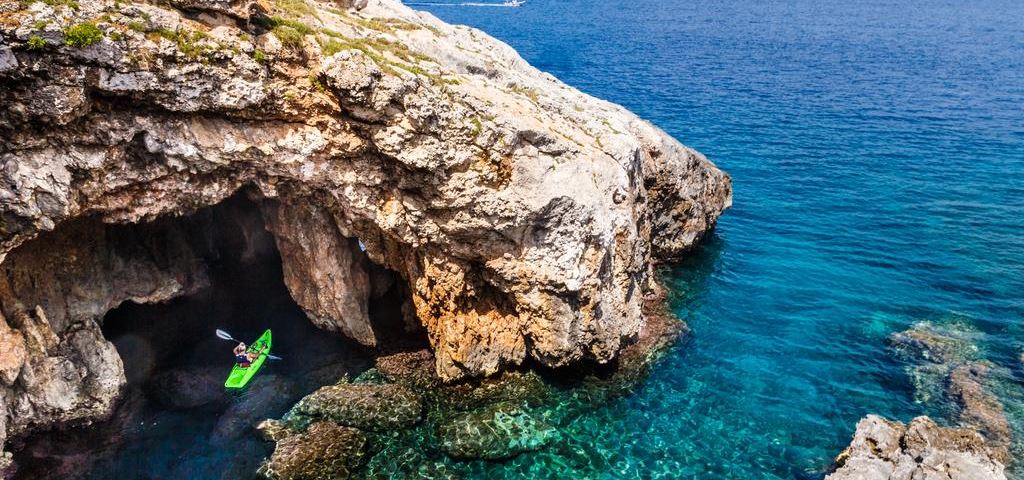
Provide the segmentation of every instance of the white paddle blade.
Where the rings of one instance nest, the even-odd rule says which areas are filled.
[[[229,340],[236,341],[231,335],[224,331],[219,329],[216,329],[216,336],[224,340]]]

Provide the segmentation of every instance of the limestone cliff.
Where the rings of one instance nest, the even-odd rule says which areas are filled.
[[[245,188],[258,201],[281,252],[287,286],[316,325],[343,333],[368,346],[381,340],[368,319],[364,302],[374,289],[368,262],[398,272],[410,295],[410,311],[429,336],[439,375],[446,379],[489,374],[530,359],[556,367],[584,359],[608,361],[643,329],[642,296],[653,288],[651,263],[683,254],[712,229],[719,214],[731,204],[730,178],[699,154],[618,106],[590,97],[531,67],[507,46],[472,28],[452,26],[390,0],[347,2],[213,0],[48,2],[0,0],[0,267],[9,277],[0,289],[7,325],[1,350],[7,422],[24,399],[33,358],[56,358],[116,387],[121,368],[115,354],[93,363],[75,350],[74,332],[93,331],[91,343],[112,350],[95,328],[104,311],[126,300],[161,301],[197,288],[203,279],[186,250],[148,243],[119,256],[101,243],[89,247],[52,245],[53,238],[82,239],[68,232],[80,219],[111,224],[134,224],[194,212]],[[81,275],[61,273],[79,264],[49,263],[56,283],[16,282],[35,266],[64,253],[64,248],[83,249],[83,256],[121,260],[93,262]],[[43,423],[90,417],[104,409],[111,395],[82,392],[89,405],[38,405],[62,414],[30,417]],[[33,331],[22,317],[51,327],[53,347],[25,356],[5,353]],[[148,282],[118,285],[119,269],[133,269]],[[73,309],[75,295],[87,297],[88,312]],[[172,251],[180,262],[153,262]]]

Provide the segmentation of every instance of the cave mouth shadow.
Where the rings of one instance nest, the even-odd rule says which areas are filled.
[[[161,372],[187,367],[223,369],[225,379],[233,364],[232,349],[236,344],[215,337],[215,329],[223,329],[239,340],[250,343],[268,328],[274,331],[273,353],[284,360],[269,362],[263,366],[269,371],[294,376],[329,365],[349,362],[357,372],[370,366],[372,352],[339,334],[322,330],[313,325],[290,295],[284,283],[281,258],[272,235],[265,227],[258,205],[241,192],[215,205],[201,209],[185,217],[161,219],[156,221],[178,223],[204,266],[209,284],[195,293],[157,304],[141,304],[127,301],[105,314],[101,326],[104,336],[116,346],[123,363],[129,386],[143,385]]]
[[[340,334],[318,329],[294,300],[284,282],[282,260],[273,235],[266,229],[259,203],[241,191],[219,203],[181,217],[162,217],[146,224],[104,226],[127,244],[162,245],[160,236],[169,231],[182,236],[195,255],[183,261],[197,261],[207,280],[201,288],[165,302],[145,304],[127,301],[105,313],[101,323],[103,336],[114,344],[124,366],[127,384],[110,419],[90,425],[39,432],[15,440],[16,479],[74,478],[250,478],[269,449],[252,427],[265,418],[278,418],[301,397],[322,386],[335,383],[342,377],[354,378],[374,366],[374,357],[383,350],[364,347]],[[250,342],[268,328],[274,331],[273,353],[283,360],[266,362],[251,383],[239,392],[227,392],[222,385],[233,365],[233,342],[216,338],[215,329],[224,329],[238,339]],[[392,288],[368,305],[374,328],[404,331],[401,307],[407,293],[398,275]],[[425,335],[404,333],[405,342],[426,345]],[[158,262],[175,261],[174,252],[157,252]]]

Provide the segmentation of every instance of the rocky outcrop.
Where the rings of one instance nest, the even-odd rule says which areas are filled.
[[[293,205],[270,202],[264,210],[268,226],[273,233],[282,256],[285,283],[293,297],[317,326],[328,330],[339,331],[365,345],[373,346],[378,343],[368,315],[371,286],[368,268],[360,260],[365,257],[359,250],[355,239],[347,238],[342,234],[330,213],[318,205]]]
[[[976,429],[991,447],[994,457],[1006,465],[1010,460],[1011,429],[1002,404],[999,400],[985,385],[992,367],[982,362],[974,362],[956,367],[951,374],[949,380],[949,396],[959,407],[958,419],[960,424]]]
[[[979,358],[979,350],[972,340],[976,333],[964,323],[935,324],[921,321],[905,331],[890,335],[889,344],[897,358],[907,363],[907,372],[915,386],[915,398],[924,403],[948,401],[957,407],[957,427],[941,427],[927,417],[917,417],[907,426],[871,414],[859,422],[852,443],[836,460],[837,469],[827,480],[864,479],[906,479],[931,478],[975,480],[1004,479],[1004,467],[1011,459],[1011,430],[1000,401],[986,386],[992,366]]]
[[[261,469],[262,473],[268,477],[277,480],[336,479],[349,479],[354,471],[364,461],[367,439],[359,430],[341,426],[325,421],[312,424],[304,433],[285,436],[279,440],[273,455]]]
[[[970,429],[941,427],[927,417],[917,417],[908,425],[890,421],[870,414],[859,422],[852,443],[836,460],[837,468],[825,480],[902,480],[925,479],[978,480],[1002,480],[1006,478],[1003,464],[993,458],[983,438],[976,432]]]
[[[302,399],[293,409],[293,413],[301,416],[326,419],[342,425],[373,431],[382,432],[398,430],[415,425],[422,417],[422,401],[419,395],[400,385],[384,384],[340,384],[323,387]]]
[[[104,338],[96,319],[123,301],[156,302],[191,292],[207,283],[206,275],[193,252],[177,230],[161,225],[113,227],[86,220],[74,221],[58,231],[46,233],[33,241],[36,250],[20,249],[10,253],[0,267],[0,391],[0,437],[1,441],[8,435],[19,435],[39,426],[92,421],[108,416],[125,381],[124,369],[115,347]]]
[[[521,408],[511,403],[498,403],[483,409],[454,417],[440,427],[438,432],[441,448],[454,458],[499,460],[513,457],[523,452],[539,450],[558,438],[558,433],[555,428]]]
[[[133,245],[126,254],[101,233],[112,224],[143,224],[215,204],[243,188],[259,203],[280,248],[289,290],[315,323],[373,346],[382,340],[364,314],[375,283],[364,279],[368,261],[398,273],[416,319],[430,340],[436,373],[444,380],[491,374],[529,359],[554,368],[583,360],[608,362],[644,329],[643,295],[652,289],[652,262],[677,257],[694,247],[731,203],[730,179],[710,162],[622,108],[588,96],[527,65],[512,49],[474,29],[450,26],[391,0],[348,2],[357,10],[339,10],[314,2],[196,0],[144,3],[103,0],[88,2],[6,2],[0,12],[0,264],[0,298],[8,325],[1,362],[8,430],[98,416],[108,409],[123,375],[113,348],[103,340],[94,322],[122,301],[154,302],[185,294],[202,285],[202,264],[171,238]],[[26,325],[48,325],[50,343],[29,349]],[[62,391],[61,399],[30,395],[30,391]]]

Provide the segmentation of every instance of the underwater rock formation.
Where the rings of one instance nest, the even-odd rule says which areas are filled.
[[[280,248],[288,287],[313,322],[372,346],[382,340],[363,312],[375,281],[364,282],[362,254],[379,267],[396,272],[409,297],[408,310],[430,339],[436,373],[444,380],[491,374],[529,359],[554,368],[586,360],[609,362],[644,330],[643,296],[653,288],[652,263],[682,256],[712,229],[720,213],[731,205],[731,179],[705,158],[619,106],[590,97],[531,67],[507,46],[472,28],[451,26],[392,0],[350,2],[356,10],[340,10],[315,2],[192,0],[155,4],[104,0],[85,2],[3,2],[0,15],[0,265],[0,303],[7,328],[0,332],[1,433],[24,433],[36,427],[103,417],[124,381],[123,365],[96,325],[106,311],[124,301],[160,302],[203,287],[203,264],[170,232],[120,249],[103,233],[117,223],[139,226],[213,205],[244,188],[259,205]]]
[[[426,350],[405,351],[377,357],[376,367],[368,370],[349,383],[345,376],[334,385],[325,387],[302,400],[279,420],[264,420],[257,428],[264,440],[275,443],[274,457],[296,457],[295,446],[289,447],[284,455],[276,453],[283,440],[303,435],[311,425],[321,422],[354,426],[367,438],[366,449],[358,454],[367,461],[350,473],[359,478],[473,478],[481,476],[465,460],[487,459],[496,460],[542,453],[550,448],[575,450],[576,446],[561,433],[587,413],[629,392],[680,335],[682,322],[673,317],[657,314],[663,307],[651,310],[653,321],[638,342],[626,346],[615,365],[579,367],[570,370],[522,369],[505,371],[489,377],[464,379],[457,382],[442,382],[436,372],[432,354]],[[412,403],[399,400],[414,397],[422,403],[415,404],[416,422],[401,412],[412,412]],[[293,463],[295,469],[312,469],[316,466],[302,467]],[[382,421],[391,428],[381,428]]]
[[[261,469],[263,474],[270,478],[278,480],[336,479],[347,479],[364,460],[367,441],[366,437],[357,429],[337,425],[328,421],[321,421],[313,424],[303,433],[285,436],[279,440],[272,457]]]
[[[1005,480],[1004,466],[992,456],[983,438],[975,431],[965,428],[942,428],[926,417],[915,418],[909,425],[886,420],[875,415],[869,415],[859,422],[851,444],[836,460],[837,468],[825,480],[901,480],[924,479],[981,480]]]
[[[512,457],[524,452],[537,450],[558,439],[558,433],[555,428],[521,408],[511,403],[499,403],[481,410],[455,416],[439,428],[440,447],[453,458],[498,460]]]
[[[980,351],[973,341],[976,332],[963,323],[939,324],[920,322],[905,331],[890,335],[889,344],[896,356],[907,364],[907,372],[915,386],[915,397],[922,402],[950,401],[958,407],[957,427],[940,427],[928,417],[917,417],[907,426],[870,414],[859,422],[852,443],[836,460],[837,469],[827,480],[864,479],[902,479],[933,478],[973,480],[1004,479],[1004,467],[1011,459],[1010,449],[1011,431],[1002,404],[986,385],[992,366],[979,358]]]
[[[323,387],[302,399],[292,411],[302,416],[326,419],[342,425],[373,431],[384,432],[407,428],[419,422],[422,416],[422,400],[418,395],[402,385],[381,384],[340,384]]]
[[[1010,460],[1011,428],[1002,404],[996,396],[985,385],[992,367],[982,362],[973,362],[956,367],[950,375],[948,389],[950,398],[959,406],[958,422],[962,425],[974,428],[978,431],[992,449],[994,457],[1006,465]]]

